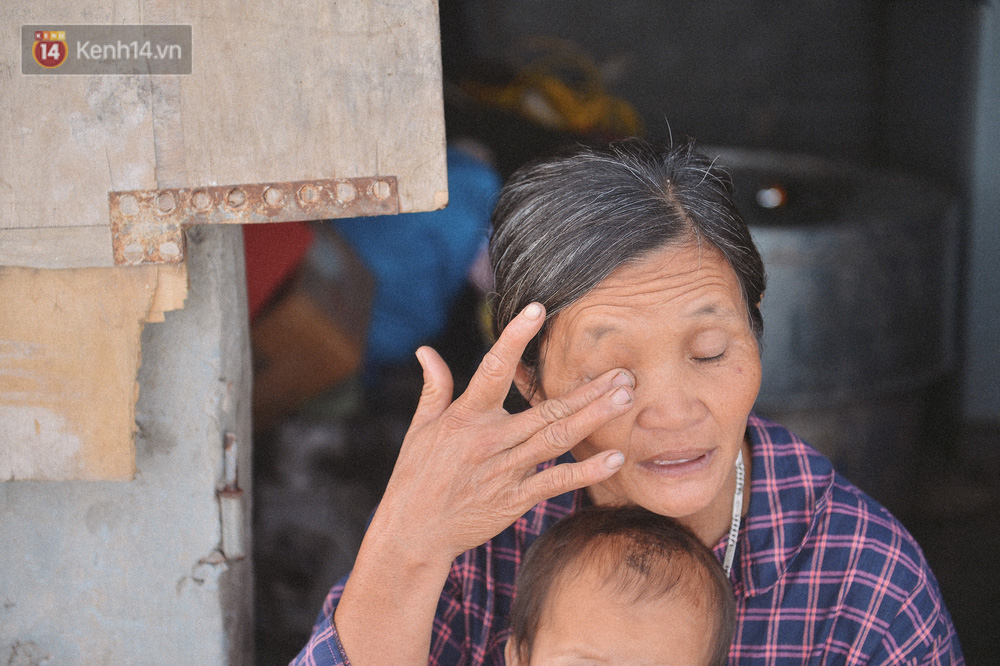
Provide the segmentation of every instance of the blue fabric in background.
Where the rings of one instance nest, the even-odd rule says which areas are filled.
[[[367,342],[365,364],[368,371],[380,365],[409,361],[416,348],[443,331],[454,299],[462,288],[471,265],[486,244],[490,219],[502,180],[493,168],[459,149],[449,146],[447,153],[449,205],[440,211],[336,220],[330,221],[374,275],[376,283]]]

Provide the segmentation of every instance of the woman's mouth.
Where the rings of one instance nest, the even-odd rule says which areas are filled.
[[[682,476],[702,470],[708,466],[714,453],[713,449],[705,450],[683,451],[658,454],[639,463],[638,467],[661,476],[675,477]]]

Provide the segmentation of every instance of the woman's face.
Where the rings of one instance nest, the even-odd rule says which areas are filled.
[[[634,377],[634,406],[629,412],[595,431],[572,450],[578,461],[612,447],[625,453],[626,462],[617,474],[589,491],[596,503],[635,503],[659,514],[681,519],[697,532],[699,524],[712,524],[717,513],[727,520],[731,510],[735,459],[744,439],[747,418],[759,390],[761,374],[760,358],[735,273],[715,247],[691,244],[654,251],[640,261],[619,268],[583,298],[557,315],[543,344],[539,394],[531,402],[561,395],[616,366],[628,370]]]

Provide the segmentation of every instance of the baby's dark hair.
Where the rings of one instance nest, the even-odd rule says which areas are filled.
[[[616,597],[636,603],[678,594],[696,600],[714,620],[713,646],[709,664],[722,666],[726,663],[735,628],[735,602],[730,584],[718,560],[689,530],[672,518],[658,515],[640,507],[590,507],[559,521],[536,540],[528,550],[516,578],[516,594],[510,615],[511,641],[521,663],[530,664],[532,647],[551,591],[567,571],[594,567]]]

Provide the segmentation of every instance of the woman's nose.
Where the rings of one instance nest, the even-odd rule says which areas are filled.
[[[635,388],[635,408],[637,409],[636,424],[643,428],[673,430],[681,430],[700,422],[707,415],[707,407],[698,396],[694,383],[685,379],[682,372],[672,372],[668,369],[662,369],[650,377],[645,377],[638,381]]]

